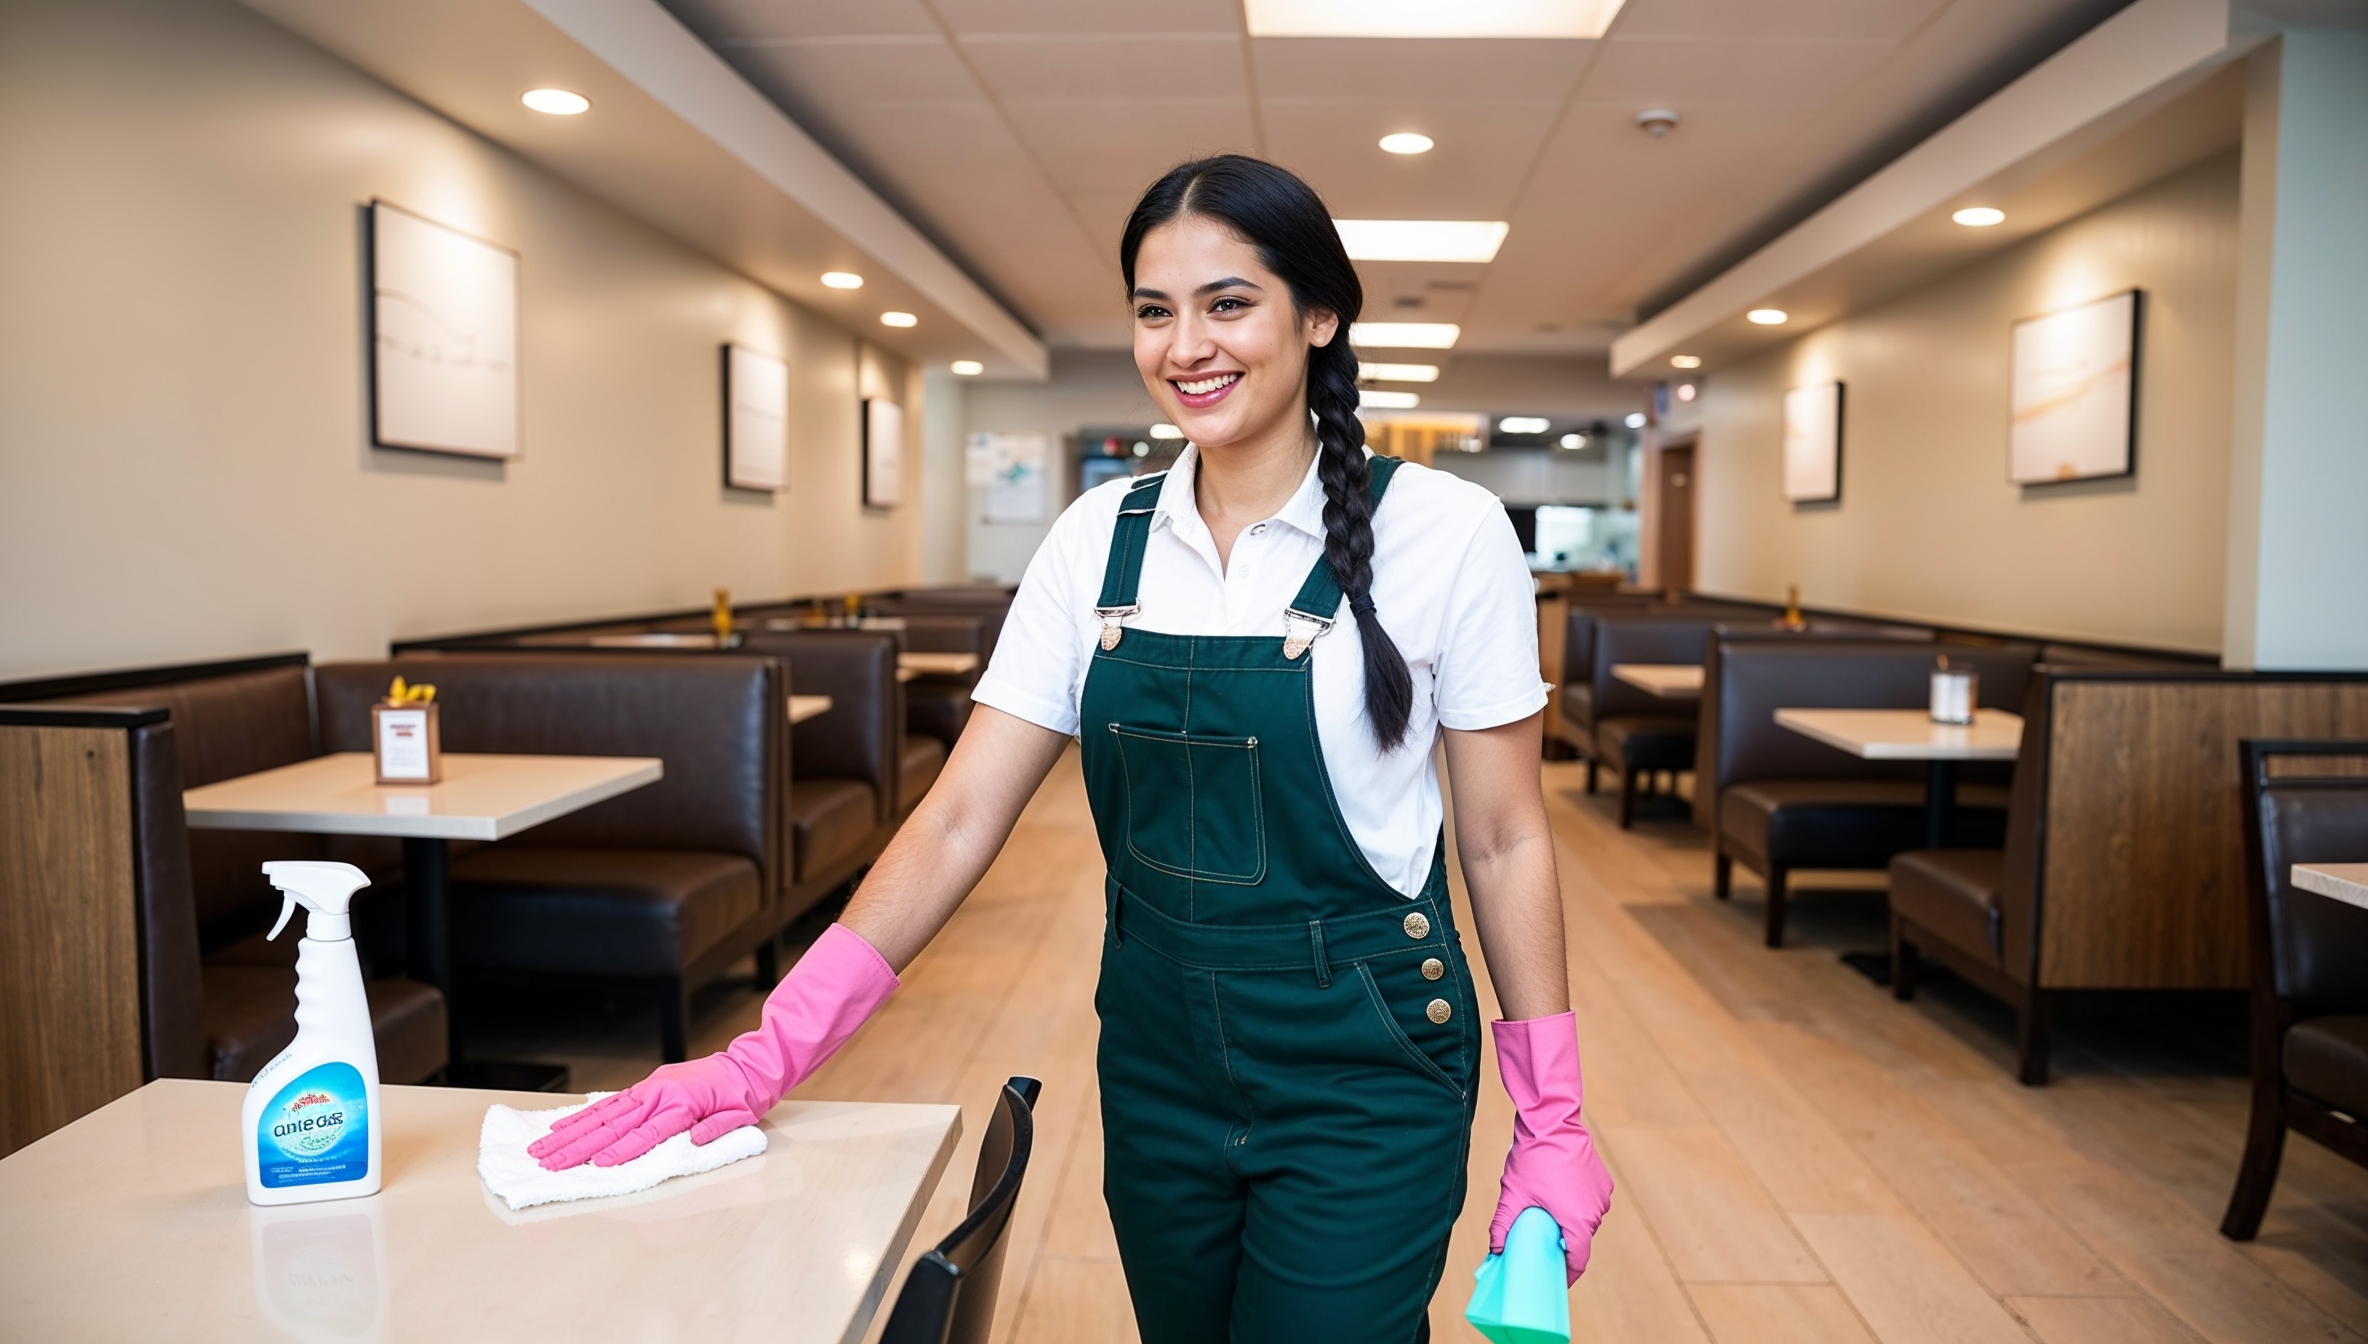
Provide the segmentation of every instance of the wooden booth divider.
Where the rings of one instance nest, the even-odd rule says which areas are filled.
[[[0,819],[0,1157],[142,1086],[144,1075],[136,844],[139,757],[131,735],[167,719],[165,710],[53,710],[0,707]]]

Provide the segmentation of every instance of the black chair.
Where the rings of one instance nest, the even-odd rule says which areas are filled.
[[[2241,747],[2248,914],[2251,927],[2252,1104],[2246,1149],[2221,1231],[2234,1241],[2254,1238],[2273,1192],[2288,1129],[2297,1131],[2356,1163],[2368,1166],[2368,988],[2368,911],[2292,885],[2294,864],[2359,862],[2368,851],[2368,741],[2245,740]]]
[[[881,1344],[986,1344],[993,1324],[1006,1232],[1028,1167],[1033,1139],[1032,1111],[1042,1088],[1038,1079],[1014,1076],[1006,1083],[981,1148],[967,1217],[939,1243],[914,1263],[882,1334]]]

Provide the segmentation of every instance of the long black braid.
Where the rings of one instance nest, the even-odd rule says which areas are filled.
[[[1286,282],[1299,311],[1327,310],[1339,323],[1329,344],[1309,350],[1306,397],[1318,438],[1318,475],[1325,493],[1325,556],[1354,616],[1363,652],[1366,714],[1383,749],[1396,749],[1406,738],[1412,711],[1412,680],[1407,664],[1376,615],[1372,586],[1373,536],[1364,428],[1358,418],[1357,361],[1347,336],[1362,307],[1362,285],[1323,202],[1311,188],[1285,169],[1247,156],[1221,155],[1182,164],[1168,172],[1142,196],[1122,235],[1121,262],[1126,287],[1131,293],[1140,243],[1152,229],[1188,214],[1217,219],[1258,248],[1265,266]]]

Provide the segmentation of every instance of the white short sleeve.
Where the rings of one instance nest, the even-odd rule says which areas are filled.
[[[1088,617],[1095,594],[1078,592],[1081,576],[1090,568],[1098,576],[1098,564],[1086,564],[1088,549],[1107,550],[1094,534],[1108,532],[1107,520],[1115,516],[1117,501],[1100,497],[1107,486],[1082,496],[1063,512],[1031,560],[1005,620],[989,665],[974,689],[972,699],[1064,735],[1074,736],[1079,728],[1081,695],[1087,660],[1078,638],[1081,613]]]
[[[1511,521],[1499,507],[1474,531],[1450,588],[1433,690],[1439,724],[1447,729],[1480,730],[1516,722],[1537,712],[1546,704],[1548,688],[1540,675],[1535,584]]]

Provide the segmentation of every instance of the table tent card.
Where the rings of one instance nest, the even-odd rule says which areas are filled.
[[[729,487],[775,492],[787,487],[789,366],[783,360],[734,344],[723,347],[726,415],[726,482]]]
[[[378,446],[511,459],[519,454],[518,254],[379,200],[371,204],[369,271],[372,366],[372,438]]]
[[[2126,475],[2134,470],[2134,402],[2141,295],[2135,290],[2015,323],[2012,336],[2010,475],[2019,485]]]
[[[1843,383],[1827,382],[1788,390],[1783,401],[1784,437],[1782,470],[1784,498],[1796,503],[1837,501],[1839,497],[1843,410]]]

